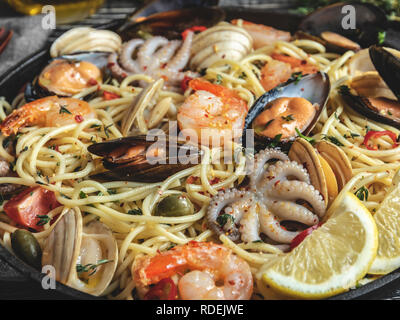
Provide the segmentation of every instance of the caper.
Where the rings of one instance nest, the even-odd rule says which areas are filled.
[[[157,208],[156,206],[155,215],[158,216],[174,217],[190,215],[194,213],[194,207],[191,201],[185,195],[181,194],[173,194],[166,197],[159,202]]]
[[[14,252],[18,257],[29,265],[37,269],[41,269],[41,263],[42,251],[40,246],[37,240],[32,233],[26,230],[18,229],[12,233],[11,238],[11,242],[12,248]]]

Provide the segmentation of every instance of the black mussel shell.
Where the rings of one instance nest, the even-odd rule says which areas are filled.
[[[354,42],[350,44],[346,42],[347,43],[342,43],[339,45],[336,43],[323,38],[323,33],[319,36],[312,35],[307,33],[303,31],[297,31],[294,36],[297,39],[304,39],[311,40],[317,42],[321,44],[325,47],[328,52],[332,52],[340,54],[343,54],[349,50],[358,51],[360,48],[357,43]]]
[[[42,70],[49,64],[54,60],[63,59],[73,62],[76,61],[86,61],[91,63],[97,66],[102,72],[103,78],[103,82],[110,78],[111,74],[108,68],[107,69],[109,52],[81,52],[73,54],[65,55],[50,60],[46,66],[44,66]],[[39,76],[37,76],[32,82],[28,83],[25,89],[24,96],[25,94],[25,101],[29,102],[48,96],[54,95],[55,94],[40,85],[38,80]]]
[[[156,35],[163,36],[169,39],[181,39],[181,33],[186,29],[195,26],[202,26],[209,27],[213,26],[224,19],[225,15],[224,11],[220,8],[202,7],[198,7],[196,8],[188,8],[179,10],[162,12],[160,13],[154,14],[142,20],[132,22],[121,27],[118,31],[123,41],[127,41],[131,39],[140,37],[142,33],[147,34]]]
[[[325,106],[329,96],[330,90],[330,81],[328,75],[322,72],[317,73],[304,76],[299,80],[291,80],[264,94],[254,103],[247,115],[245,120],[244,131],[242,138],[242,142],[245,148],[246,146],[246,130],[251,128],[253,122],[259,114],[263,112],[268,104],[279,98],[288,97],[301,97],[313,104],[318,104],[319,108],[314,118],[308,127],[300,133],[307,135],[311,132],[318,120]],[[292,139],[276,141],[266,137],[259,137],[255,134],[255,145],[256,149],[263,148],[270,145],[273,143],[283,148],[289,142],[295,139],[295,135]]]
[[[400,102],[400,59],[395,56],[391,53],[381,47],[376,46],[372,46],[369,50],[370,57],[375,67],[379,74]]]
[[[319,37],[324,31],[330,31],[341,35],[361,45],[361,47],[366,48],[379,42],[379,33],[388,28],[388,20],[384,11],[377,7],[369,3],[347,2],[345,3],[338,3],[321,8],[306,16],[300,24],[298,29],[306,33]],[[346,30],[343,26],[343,22],[347,23],[347,17],[350,12],[343,9],[347,4],[354,8],[356,28],[352,29],[350,28]],[[387,34],[385,45],[387,45],[387,41],[391,41]],[[335,48],[334,51],[338,52]]]
[[[105,168],[109,170],[92,176],[93,179],[102,180],[111,180],[143,182],[156,182],[161,181],[178,172],[200,163],[201,152],[197,146],[192,145],[179,141],[171,141],[174,138],[164,137],[154,140],[147,140],[145,136],[132,136],[94,144],[88,147],[88,151],[99,156],[103,157],[103,164]],[[121,162],[114,162],[107,156],[115,150],[126,147],[128,149],[133,146],[142,145],[147,148],[156,143],[165,146],[167,153],[166,157],[162,159],[164,161],[152,164],[147,162],[143,156],[138,162],[134,157],[131,162],[127,161]],[[179,160],[179,155],[186,155],[184,164]]]
[[[351,92],[350,88],[346,86],[343,86],[338,89],[340,94],[348,105],[357,112],[362,115],[372,120],[382,123],[387,124],[400,129],[400,122],[395,119],[388,117],[381,113],[373,106],[368,98],[356,95]]]

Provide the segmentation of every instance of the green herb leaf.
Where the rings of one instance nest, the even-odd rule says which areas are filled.
[[[76,265],[76,271],[78,274],[78,276],[85,272],[87,272],[91,271],[92,272],[88,275],[90,276],[97,272],[97,268],[101,265],[111,262],[113,262],[113,260],[103,259],[102,260],[98,260],[96,264],[90,264],[90,263],[85,265],[79,264]]]
[[[304,139],[310,143],[313,144],[316,142],[314,138],[310,137],[308,137],[302,134],[298,128],[295,128],[295,130],[299,137]]]
[[[139,208],[137,209],[133,209],[128,211],[128,214],[131,215],[143,215],[143,213],[141,209]]]
[[[80,199],[84,199],[87,198],[87,194],[85,192],[81,191],[80,191],[79,195]]]
[[[48,223],[51,219],[48,215],[37,215],[37,218],[41,219],[35,224],[38,226],[42,226]]]
[[[354,193],[357,197],[359,199],[362,201],[367,201],[368,199],[369,193],[368,189],[364,186],[363,186],[360,188]]]
[[[60,106],[60,109],[59,114],[65,113],[68,114],[73,114],[64,106]]]
[[[223,79],[221,75],[219,74],[218,73],[217,78],[215,82],[217,84],[221,84]]]
[[[286,121],[288,122],[293,121],[295,120],[293,116],[293,114],[291,114],[287,116],[282,116],[281,118]]]
[[[224,227],[229,220],[233,223],[234,223],[234,217],[232,215],[228,214],[222,214],[217,217],[216,221],[221,228]]]
[[[381,45],[385,42],[386,36],[386,31],[382,31],[378,33],[378,44]]]
[[[297,85],[301,80],[303,76],[302,72],[295,72],[297,73],[293,73],[291,76],[291,80],[294,80],[294,83]]]
[[[325,140],[329,141],[334,144],[340,147],[343,146],[344,146],[336,137],[332,136],[325,135],[323,138]]]

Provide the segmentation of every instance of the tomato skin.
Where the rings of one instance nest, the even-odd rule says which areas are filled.
[[[10,199],[4,206],[4,210],[9,217],[15,222],[20,225],[38,231],[43,229],[43,227],[36,224],[41,220],[36,215],[45,215],[52,210],[61,205],[56,198],[54,192],[48,190],[41,187],[33,187],[25,190]]]
[[[112,92],[104,91],[103,92],[103,99],[106,100],[111,100],[120,98],[121,97],[117,94]]]
[[[295,237],[292,241],[290,245],[290,250],[292,250],[298,246],[302,241],[314,231],[319,228],[322,224],[320,223],[318,224],[313,226],[303,231]]]

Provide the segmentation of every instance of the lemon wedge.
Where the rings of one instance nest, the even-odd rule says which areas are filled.
[[[385,198],[378,209],[374,216],[377,226],[379,243],[377,255],[368,273],[379,275],[382,274],[386,274],[400,267],[400,185],[398,177],[400,173],[398,173],[394,180],[395,185]]]
[[[266,284],[283,294],[298,298],[318,299],[328,297],[346,291],[357,283],[357,281],[365,276],[377,254],[378,242],[378,233],[374,219],[369,211],[355,195],[345,191],[340,197],[342,202],[336,204],[336,211],[331,213],[330,218],[320,227],[307,237],[302,243],[289,253],[281,257],[265,270],[262,277]]]

